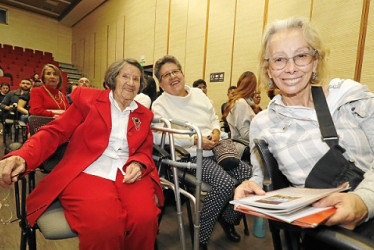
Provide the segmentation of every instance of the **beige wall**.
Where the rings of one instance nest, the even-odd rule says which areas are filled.
[[[72,28],[61,24],[58,21],[35,14],[0,4],[0,7],[8,10],[8,25],[0,24],[0,43],[5,44],[49,52],[53,53],[54,59],[61,62],[71,63],[72,32]]]
[[[73,62],[91,78],[96,82],[101,82],[107,65],[117,58],[132,57],[139,60],[143,55],[147,65],[151,65],[160,57],[166,54],[174,54],[180,61],[184,70],[187,84],[191,85],[195,79],[204,78],[208,83],[208,95],[213,100],[216,110],[220,113],[220,106],[226,99],[226,90],[231,84],[235,85],[241,73],[248,70],[257,73],[258,55],[264,25],[277,19],[293,16],[301,16],[311,20],[319,29],[330,52],[330,71],[332,77],[354,78],[361,24],[361,13],[365,0],[259,0],[255,1],[241,0],[188,0],[184,1],[150,0],[113,0],[106,3],[73,28]],[[369,25],[363,60],[361,81],[374,90],[374,85],[369,81],[373,79],[373,43],[374,29]],[[214,72],[225,72],[225,81],[220,83],[209,83],[209,75]],[[373,2],[369,14],[369,23],[374,23]],[[266,107],[268,100],[266,93],[262,93],[263,97],[262,107]]]
[[[358,75],[362,83],[367,84],[373,91],[374,68],[374,0],[252,0],[186,0],[182,1],[172,0],[112,0],[105,3],[72,28],[66,27],[53,20],[9,7],[9,25],[0,25],[0,42],[52,52],[58,61],[73,63],[100,88],[106,68],[115,60],[126,57],[132,57],[139,60],[144,56],[146,65],[152,65],[157,59],[166,54],[173,54],[181,61],[186,77],[187,84],[191,85],[195,79],[204,78],[208,83],[208,93],[219,113],[221,103],[226,100],[226,91],[230,84],[234,85],[242,72],[249,70],[257,74],[258,54],[264,26],[273,20],[293,16],[301,16],[311,20],[319,30],[330,52],[329,57],[330,77],[353,78]],[[209,83],[209,75],[214,72],[225,72],[225,81],[220,83]],[[371,2],[367,22],[362,22],[362,8]],[[359,47],[363,27],[367,27],[365,46]],[[263,92],[262,104],[265,108],[269,100]],[[362,72],[356,71],[361,69],[358,57],[362,51]]]

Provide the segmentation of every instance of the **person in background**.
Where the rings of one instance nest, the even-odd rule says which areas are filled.
[[[34,88],[41,87],[36,84],[31,88],[30,92],[25,93],[19,97],[17,108],[18,114],[20,114],[19,119],[25,123],[28,123],[29,111],[30,105],[29,107],[30,93]]]
[[[212,189],[205,197],[203,207],[201,212],[200,243],[202,249],[207,249],[207,244],[217,220],[219,221],[228,239],[235,242],[240,241],[240,236],[236,233],[234,225],[239,223],[241,218],[241,214],[233,210],[233,206],[228,203],[232,198],[235,185],[233,177],[240,183],[251,175],[251,168],[245,163],[240,161],[238,166],[230,170],[225,171],[217,162],[213,154],[212,149],[221,140],[220,124],[214,108],[209,99],[202,91],[195,88],[191,88],[185,85],[185,80],[180,62],[173,56],[168,55],[159,59],[154,66],[154,73],[159,82],[160,87],[164,90],[163,94],[156,99],[152,106],[155,117],[162,117],[175,120],[188,121],[200,128],[203,138],[202,180],[210,185]],[[196,162],[196,150],[197,138],[186,135],[175,135],[174,138],[176,146],[184,147],[191,155],[191,162]],[[154,143],[160,144],[160,133],[154,133]]]
[[[222,104],[221,107],[221,112],[222,116],[224,114],[224,110],[228,102],[232,99],[234,90],[238,87],[235,86],[230,86],[227,91],[227,93],[228,101]]]
[[[71,95],[74,90],[78,87],[78,84],[74,83],[70,83],[66,89],[66,96],[70,105],[72,104]]]
[[[225,109],[222,119],[226,121],[229,125],[232,139],[239,139],[247,141],[251,140],[250,139],[249,134],[251,121],[255,115],[255,113],[252,108],[255,104],[252,98],[257,88],[257,81],[256,77],[253,72],[247,71],[242,73],[238,80],[237,85],[238,87],[233,91],[232,98],[228,102]],[[235,143],[237,149],[240,156],[243,154],[245,147],[244,145],[239,143]]]
[[[234,90],[238,87],[234,86],[230,86],[228,89],[227,93],[228,101],[222,104],[221,107],[221,115],[225,114],[224,113],[224,110],[227,104],[231,99],[233,96],[233,94]],[[231,137],[231,134],[229,125],[226,120],[221,118],[222,127],[220,128],[225,132]]]
[[[0,103],[2,102],[6,95],[10,90],[10,86],[9,83],[5,82],[3,82],[2,84],[1,82],[0,89]],[[3,123],[5,118],[3,116],[3,112],[1,108],[0,110],[0,118],[2,123]],[[3,133],[3,129],[1,129],[0,132],[1,135]]]
[[[1,82],[0,89],[0,104],[5,97],[6,95],[10,90],[10,86],[9,83],[5,82],[3,82],[2,84]]]
[[[38,73],[34,72],[34,73],[31,77],[30,79],[32,83],[32,86],[36,86],[34,85],[36,84],[40,86],[41,84],[41,80]]]
[[[89,79],[86,77],[81,77],[78,81],[78,86],[83,87],[91,87],[91,83]]]
[[[321,85],[339,138],[339,145],[345,149],[344,157],[365,173],[364,178],[356,188],[346,193],[334,193],[316,202],[313,206],[318,207],[336,207],[336,212],[323,223],[328,226],[338,225],[354,231],[374,241],[374,170],[373,166],[374,158],[374,94],[370,92],[366,86],[352,80],[336,78],[330,81],[326,79],[326,50],[323,45],[317,30],[307,21],[301,18],[291,18],[278,21],[270,25],[264,34],[260,56],[260,64],[261,78],[265,87],[272,88],[268,85],[269,81],[280,90],[280,94],[276,95],[269,104],[267,109],[256,115],[252,121],[250,131],[251,145],[251,152],[255,151],[254,139],[262,139],[268,143],[270,151],[278,162],[279,168],[293,186],[300,187],[304,186],[307,177],[315,165],[330,149],[327,143],[322,139],[312,94],[312,85]],[[254,171],[253,177],[246,181],[236,188],[235,199],[241,198],[253,193],[263,194],[262,186],[263,178],[258,154],[251,153],[251,161]]]
[[[193,88],[197,88],[201,89],[204,93],[206,96],[207,94],[207,86],[206,81],[202,79],[199,79],[193,82]]]
[[[256,114],[260,112],[261,110],[262,112],[262,109],[259,104],[260,104],[261,100],[261,91],[257,91],[259,90],[255,91],[252,98],[254,103],[252,107],[253,110]]]
[[[147,95],[151,98],[151,102],[153,103],[156,100],[157,96],[157,85],[153,77],[149,75],[145,74],[145,79],[146,85],[142,92],[143,93]]]
[[[62,84],[62,77],[61,72],[59,68],[52,64],[48,64],[43,67],[41,75],[42,77],[43,86],[35,89],[31,92],[29,104],[30,106],[29,112],[31,115],[53,117],[57,117],[67,110],[69,106],[69,103],[66,96],[59,90]]]
[[[3,110],[5,116],[10,115],[9,111],[16,108],[18,101],[21,95],[25,94],[30,92],[32,85],[30,80],[28,79],[22,79],[20,83],[20,88],[16,90],[10,91],[7,94],[4,98],[0,105],[0,109]]]
[[[59,145],[69,141],[64,156],[57,166],[37,184],[34,190],[27,198],[28,222],[33,227],[38,218],[57,197],[61,203],[67,220],[73,231],[77,232],[79,240],[79,249],[154,249],[158,226],[158,215],[160,210],[157,206],[155,198],[163,205],[163,195],[157,171],[152,158],[153,141],[150,124],[154,115],[150,110],[132,101],[143,85],[143,69],[135,59],[123,59],[113,63],[105,73],[105,81],[110,89],[102,90],[91,88],[78,88],[72,93],[73,104],[64,114],[41,128],[23,144],[21,148],[8,154],[0,163],[0,186],[7,188],[18,179],[17,174],[26,174],[34,170],[56,150]]]

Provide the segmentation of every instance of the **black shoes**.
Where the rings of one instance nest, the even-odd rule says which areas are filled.
[[[240,241],[240,237],[235,230],[235,229],[234,225],[232,225],[226,222],[222,216],[219,216],[218,221],[222,227],[224,231],[227,238],[228,239],[231,241],[235,242],[239,242]]]
[[[207,244],[204,244],[200,243],[199,246],[199,250],[207,250]]]

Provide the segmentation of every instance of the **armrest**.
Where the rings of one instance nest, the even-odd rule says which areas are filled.
[[[329,227],[325,226],[321,226],[313,229],[308,229],[304,232],[309,236],[317,240],[332,246],[337,249],[374,249],[374,242],[350,230],[337,226]]]
[[[178,155],[180,161],[189,161],[190,159],[190,154],[187,150],[180,146],[174,145],[174,148],[175,150]],[[170,153],[170,147],[169,145],[165,145],[165,149],[169,151]]]
[[[242,139],[237,138],[233,139],[232,137],[232,141],[235,142],[242,144],[247,147],[249,147],[249,141]]]

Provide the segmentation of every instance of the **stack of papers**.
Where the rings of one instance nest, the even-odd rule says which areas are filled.
[[[337,188],[325,189],[303,188],[290,187],[269,192],[264,195],[254,195],[241,199],[232,201],[229,203],[236,205],[236,210],[257,216],[273,219],[273,218],[304,227],[314,227],[320,224],[335,212],[335,208],[328,207],[322,208],[315,208],[311,206],[311,204],[328,195],[337,192],[343,191],[347,189],[347,186],[342,186]]]

